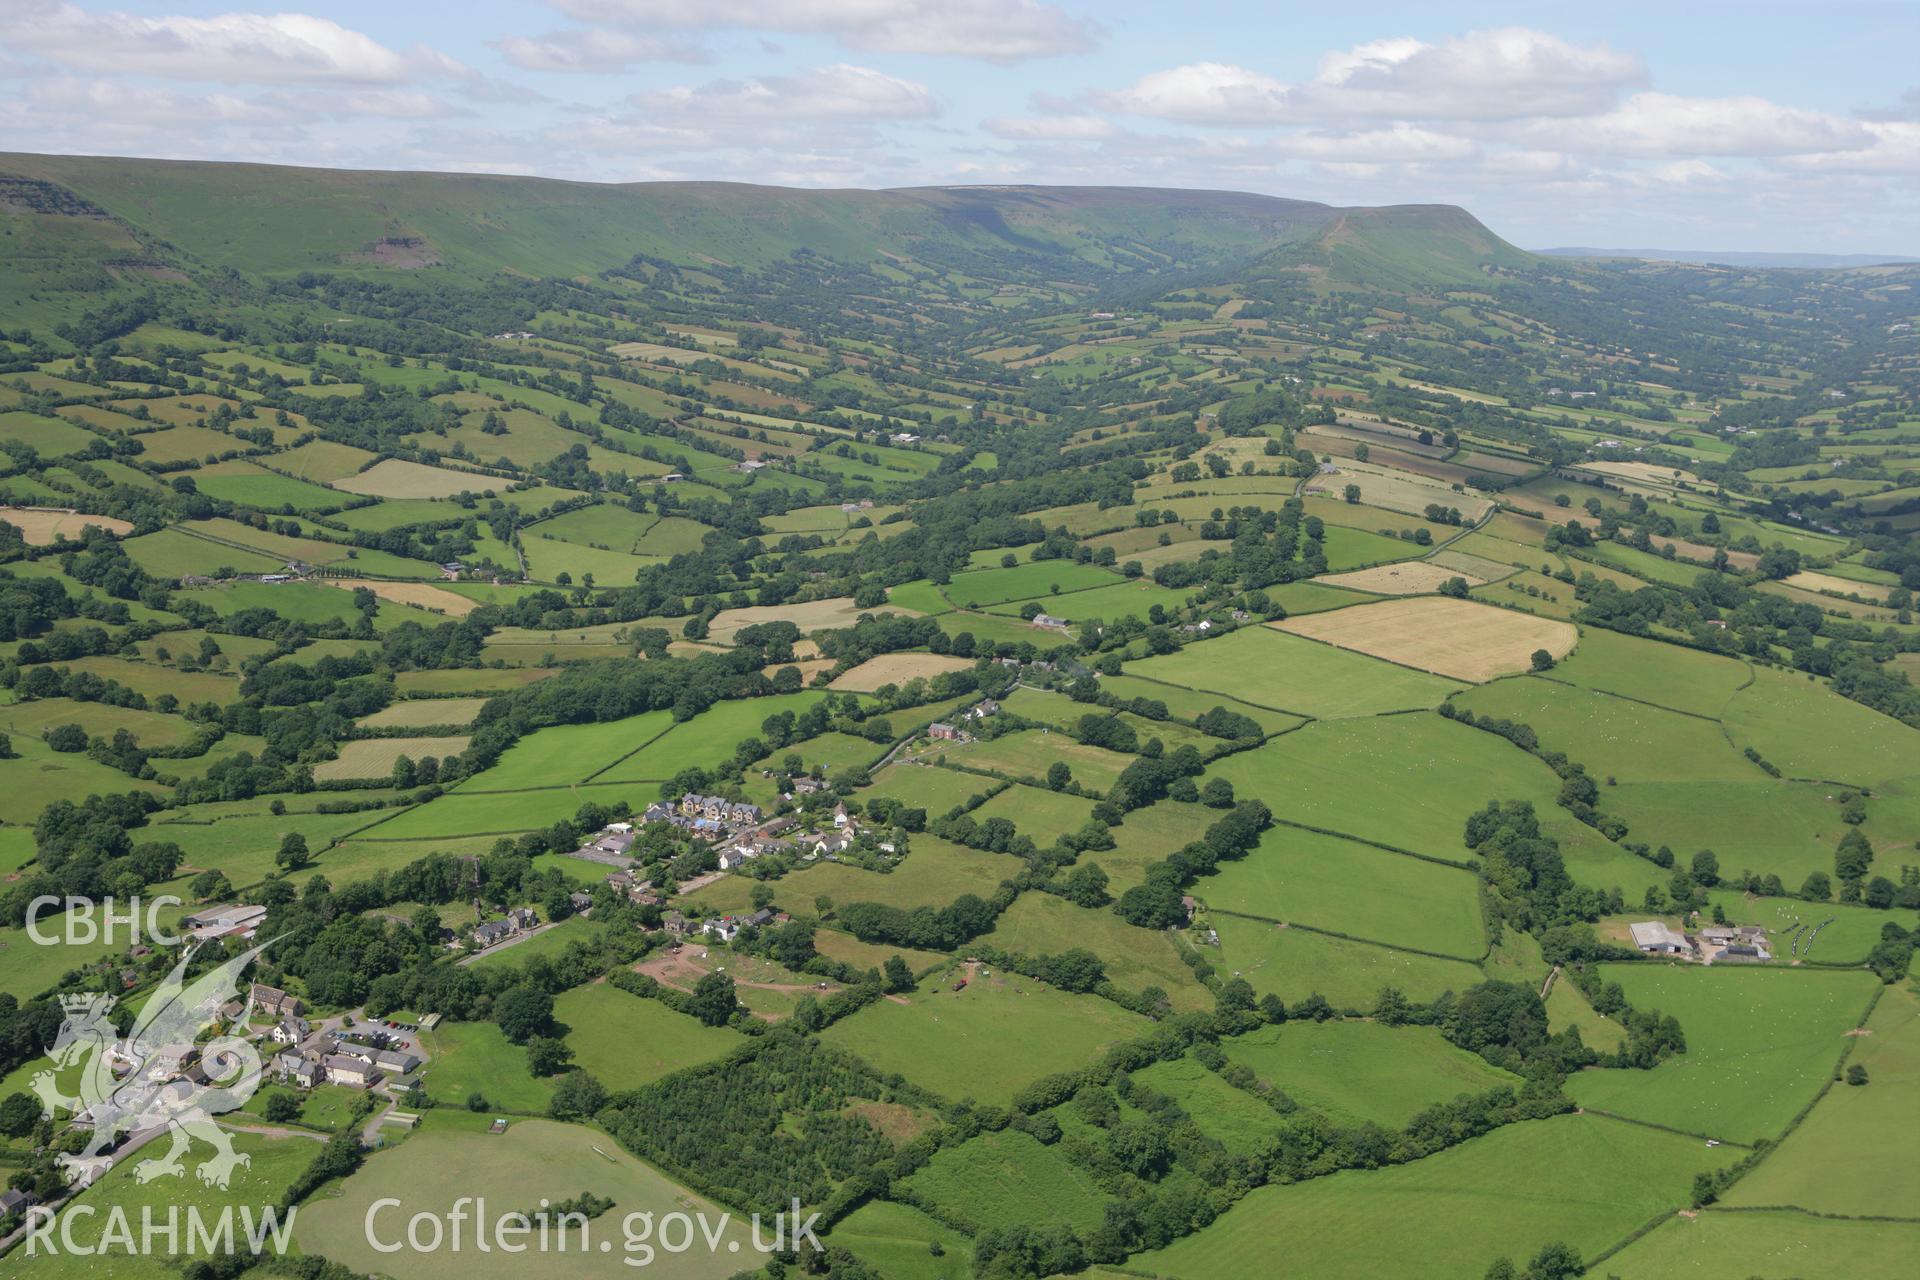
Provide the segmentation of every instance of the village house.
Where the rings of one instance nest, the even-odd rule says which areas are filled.
[[[297,1045],[304,1041],[311,1032],[311,1025],[305,1018],[291,1017],[278,1022],[269,1034],[273,1042],[282,1045]]]
[[[297,1017],[305,1012],[304,1002],[281,989],[255,982],[250,989],[250,1000],[260,1010],[277,1018]]]
[[[0,1218],[12,1215],[20,1215],[40,1201],[32,1191],[9,1189],[0,1193]]]
[[[317,1060],[294,1050],[288,1050],[275,1055],[271,1063],[272,1073],[277,1080],[302,1089],[312,1089],[324,1080],[324,1073]]]
[[[748,802],[736,802],[720,796],[712,796],[689,792],[681,797],[678,807],[681,816],[705,820],[712,823],[739,826],[756,824],[762,819],[762,812],[758,806]]]
[[[328,1082],[348,1087],[364,1089],[370,1088],[379,1078],[379,1072],[365,1059],[344,1054],[326,1055],[321,1064]]]
[[[575,914],[583,916],[589,915],[594,901],[589,893],[575,891],[569,895],[569,904]]]

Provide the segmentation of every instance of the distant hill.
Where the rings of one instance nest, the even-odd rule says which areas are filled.
[[[447,269],[455,274],[565,276],[604,271],[643,256],[683,265],[759,268],[803,250],[843,262],[931,258],[942,263],[971,253],[1024,263],[1035,269],[1116,271],[1193,266],[1265,251],[1323,228],[1339,211],[1322,204],[1240,193],[1126,188],[940,187],[892,190],[801,190],[728,183],[602,184],[495,175],[334,170],[264,165],[0,154],[0,217],[68,206],[111,219],[191,260],[266,276],[315,271]]]
[[[1468,285],[1484,281],[1490,268],[1524,269],[1540,265],[1539,259],[1501,239],[1465,210],[1451,205],[1405,205],[1341,210],[1317,235],[1275,251],[1259,265],[1266,268],[1292,268],[1323,272],[1333,281],[1403,292]]]
[[[1719,264],[1744,267],[1833,269],[1892,264],[1913,264],[1920,259],[1891,254],[1841,254],[1734,252],[1703,250],[1610,249],[1587,247],[1562,247],[1537,250],[1538,255],[1553,257],[1591,258],[1621,258],[1701,264]]]

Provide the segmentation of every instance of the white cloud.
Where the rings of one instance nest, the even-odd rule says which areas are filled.
[[[1231,64],[1208,62],[1190,64],[1146,75],[1128,89],[1095,97],[1096,103],[1115,111],[1179,122],[1224,125],[1275,123],[1285,118],[1289,87],[1271,77]]]
[[[1584,150],[1640,155],[1778,157],[1859,150],[1873,145],[1875,138],[1869,125],[1822,112],[1782,106],[1759,97],[1691,98],[1656,92],[1636,94],[1609,112],[1586,119],[1538,123],[1529,130],[1533,135],[1553,138],[1558,144]]]
[[[1365,119],[1416,121],[1490,121],[1587,115],[1610,108],[1624,89],[1645,79],[1639,60],[1601,45],[1577,47],[1549,34],[1522,28],[1503,28],[1431,43],[1409,38],[1384,39],[1325,56],[1313,80],[1292,85],[1246,67],[1216,61],[1190,64],[1146,75],[1128,89],[1095,97],[1098,104],[1126,113],[1190,123],[1228,126],[1350,123]]]
[[[622,71],[637,63],[652,62],[700,63],[708,59],[703,51],[688,43],[594,27],[551,32],[537,37],[506,36],[493,43],[512,64],[527,70],[550,72],[608,73]]]
[[[1608,108],[1623,89],[1642,83],[1646,74],[1639,59],[1602,45],[1576,46],[1545,32],[1515,27],[1476,32],[1431,44],[1408,38],[1378,41],[1327,56],[1314,80],[1302,89],[1297,108],[1307,113],[1342,113],[1385,118],[1440,120],[1496,120],[1543,116],[1580,116]]]
[[[399,51],[327,19],[304,14],[231,13],[207,18],[180,16],[149,17],[123,12],[90,13],[62,0],[10,0],[0,15],[0,36],[14,53],[27,53],[92,74],[122,73],[186,80],[265,83],[316,82],[399,83],[425,75],[459,75],[467,72],[458,62],[423,46]]]
[[[1295,133],[1284,135],[1273,142],[1273,149],[1280,154],[1331,162],[1378,164],[1461,160],[1474,155],[1478,149],[1471,140],[1405,124],[1397,124],[1388,128],[1347,134]]]
[[[690,30],[733,29],[833,36],[848,47],[864,51],[963,56],[1004,63],[1091,51],[1105,35],[1098,24],[1037,0],[553,0],[561,11],[586,22]]]
[[[1049,141],[1084,141],[1113,137],[1118,131],[1118,126],[1100,115],[1079,115],[998,117],[983,122],[983,128],[997,137],[1012,140]]]
[[[715,81],[699,86],[677,86],[632,96],[628,103],[646,114],[666,116],[691,125],[733,122],[843,121],[866,122],[926,119],[939,115],[939,105],[926,85],[850,64],[837,64],[792,75]]]

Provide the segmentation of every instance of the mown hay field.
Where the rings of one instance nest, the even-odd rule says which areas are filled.
[[[1348,588],[1384,595],[1400,596],[1432,593],[1450,578],[1463,577],[1470,587],[1484,584],[1488,577],[1423,560],[1402,562],[1339,574],[1327,575],[1315,580],[1328,585]]]
[[[314,777],[321,781],[341,779],[378,778],[391,775],[396,762],[402,755],[416,761],[425,756],[440,758],[455,755],[464,750],[470,739],[465,735],[441,737],[360,739],[342,744],[338,758],[314,766]]]
[[[906,652],[878,655],[851,669],[833,680],[829,687],[836,690],[872,691],[886,684],[903,685],[914,679],[930,679],[945,672],[969,669],[973,666],[972,660],[945,655]]]
[[[0,507],[0,520],[19,529],[23,539],[28,545],[43,546],[65,539],[81,541],[87,528],[102,529],[119,537],[130,533],[134,526],[128,521],[106,516],[83,514],[65,510],[45,508]]]
[[[1528,669],[1531,653],[1542,648],[1557,660],[1573,650],[1579,634],[1572,624],[1450,598],[1418,597],[1377,603],[1271,624],[1282,630],[1415,668],[1473,682]]]
[[[448,498],[465,491],[477,493],[505,488],[511,481],[506,478],[456,471],[388,457],[363,471],[332,480],[331,487],[345,492],[385,498],[406,499]]]

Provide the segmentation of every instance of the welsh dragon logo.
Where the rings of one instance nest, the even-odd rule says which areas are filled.
[[[222,1024],[220,1009],[240,992],[243,973],[269,942],[234,957],[188,984],[184,975],[194,950],[188,948],[121,1038],[108,1018],[116,997],[94,993],[62,996],[66,1017],[49,1054],[55,1069],[37,1072],[32,1084],[48,1116],[61,1109],[91,1121],[91,1139],[81,1152],[57,1157],[70,1185],[85,1186],[111,1167],[118,1134],[142,1135],[164,1126],[172,1142],[164,1156],[142,1160],[133,1171],[139,1184],[185,1173],[182,1159],[196,1138],[216,1150],[195,1169],[200,1182],[225,1189],[235,1170],[251,1161],[211,1117],[243,1107],[261,1084],[262,1064],[258,1052],[245,1038],[252,998],[233,1022]],[[168,1059],[189,1046],[198,1047],[200,1082],[172,1073],[178,1064]],[[55,1073],[82,1064],[77,1095],[62,1094]],[[197,1037],[211,1024],[217,1034],[196,1046]],[[116,1075],[115,1064],[132,1069]]]

